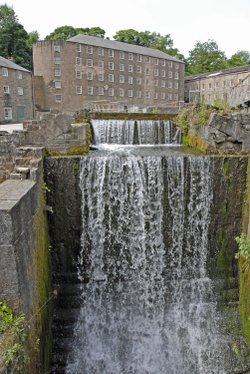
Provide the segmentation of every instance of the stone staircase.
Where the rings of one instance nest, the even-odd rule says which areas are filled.
[[[13,170],[10,174],[10,179],[16,179],[20,180],[29,179],[35,181],[37,180],[38,176],[39,165],[42,161],[43,157],[43,147],[35,147],[26,146],[22,147],[18,147],[16,151],[15,164]]]

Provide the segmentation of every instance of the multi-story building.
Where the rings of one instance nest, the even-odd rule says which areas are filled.
[[[31,72],[9,60],[0,56],[0,123],[13,123],[33,119],[34,113],[33,86],[32,76]]]
[[[188,102],[200,103],[203,97],[206,104],[214,104],[218,100],[225,102],[231,107],[236,107],[250,100],[250,64],[245,66],[236,67],[225,69],[220,71],[212,72],[189,76],[185,77],[185,101]]]
[[[86,35],[78,35],[66,40],[39,41],[33,45],[33,56],[35,83],[35,98],[36,106],[40,109],[55,109],[68,112],[73,112],[86,108],[98,110],[112,109],[123,110],[135,108],[143,109],[151,107],[163,108],[170,106],[178,106],[178,102],[184,102],[184,62],[158,50]]]

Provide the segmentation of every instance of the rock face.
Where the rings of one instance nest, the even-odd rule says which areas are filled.
[[[221,115],[215,114],[217,113],[212,113],[209,120],[208,124],[204,127],[199,127],[198,132],[200,136],[204,138],[206,142],[216,150],[222,150],[234,152],[241,152],[246,153],[250,151],[250,113],[236,113]]]

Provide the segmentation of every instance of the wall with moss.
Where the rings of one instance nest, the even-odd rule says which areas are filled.
[[[239,272],[240,294],[240,311],[241,321],[244,333],[247,339],[250,348],[250,267],[246,265],[246,258],[241,257],[239,261]],[[250,235],[250,175],[250,159],[248,159],[247,180],[245,194],[244,198],[243,213],[243,227],[242,232],[246,234]]]
[[[42,373],[50,366],[45,357],[49,360],[50,336],[50,329],[49,308],[51,296],[50,283],[50,267],[48,234],[43,185],[43,168],[41,164],[37,174],[37,180],[7,180],[0,185],[0,301],[4,301],[11,307],[15,314],[24,313],[24,326],[22,344],[25,360],[19,372],[29,374]],[[16,342],[15,338],[2,350],[11,349]]]

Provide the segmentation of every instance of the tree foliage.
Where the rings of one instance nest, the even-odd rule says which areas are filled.
[[[25,30],[23,26],[18,22],[18,19],[12,7],[10,7],[6,4],[0,6],[0,55],[5,58],[12,58],[16,64],[21,66],[30,70],[32,69],[32,42],[38,39],[38,33],[35,31],[29,34]]]
[[[201,74],[199,73],[214,71],[228,67],[227,66],[227,59],[225,53],[219,49],[217,43],[213,40],[209,40],[203,43],[199,41],[195,43],[195,47],[189,52],[189,56],[187,60],[187,74]]]
[[[173,41],[169,33],[163,36],[159,33],[147,31],[141,32],[131,29],[123,30],[117,31],[113,38],[117,41],[123,42],[140,46],[157,49],[163,52],[179,58],[184,59],[184,57],[177,48],[173,48]]]
[[[71,26],[65,25],[66,26],[61,26],[57,28],[51,33],[45,37],[45,40],[56,40],[61,39],[66,40],[76,35],[81,34],[85,34],[104,38],[105,34],[105,30],[104,30],[99,27],[83,28],[75,28]]]
[[[238,51],[234,54],[231,57],[228,61],[228,66],[230,67],[241,66],[245,65],[250,64],[250,52],[243,50],[239,50],[241,51]]]

